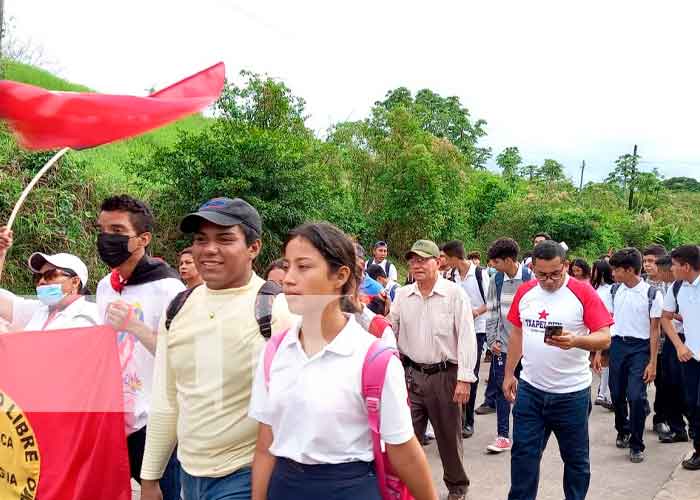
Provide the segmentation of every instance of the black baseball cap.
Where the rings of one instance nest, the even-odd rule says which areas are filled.
[[[180,228],[183,233],[193,233],[197,231],[203,219],[204,220],[220,226],[229,227],[237,225],[243,225],[252,230],[259,236],[262,232],[262,223],[260,215],[255,208],[244,200],[239,198],[232,199],[223,197],[219,197],[210,200],[200,206],[197,212],[191,213],[184,217],[180,224]]]

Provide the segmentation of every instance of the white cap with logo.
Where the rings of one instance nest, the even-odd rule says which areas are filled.
[[[69,270],[75,273],[79,278],[83,287],[87,285],[88,277],[88,269],[81,259],[74,255],[66,253],[60,253],[51,255],[35,252],[28,258],[28,266],[33,272],[38,273],[44,264],[48,263],[58,268]]]

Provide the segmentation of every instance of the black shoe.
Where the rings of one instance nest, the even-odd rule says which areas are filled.
[[[682,467],[687,470],[700,470],[700,452],[695,451],[692,456],[692,457],[682,462]]]
[[[474,412],[478,415],[483,415],[492,414],[496,412],[496,409],[485,404],[480,405]]]
[[[660,423],[654,424],[653,428],[653,432],[660,435],[667,434],[671,432],[670,428],[667,423],[662,422]]]
[[[687,433],[684,431],[682,432],[671,432],[659,434],[659,441],[662,443],[673,443],[688,442],[689,440]]]
[[[470,425],[465,425],[462,430],[462,437],[465,438],[470,438],[473,436],[474,432],[474,427]]]
[[[638,451],[630,450],[630,461],[633,463],[641,463],[645,460],[645,455],[643,451]]]
[[[619,433],[617,436],[616,443],[616,447],[620,449],[624,449],[629,448],[631,435],[629,434],[625,434]]]

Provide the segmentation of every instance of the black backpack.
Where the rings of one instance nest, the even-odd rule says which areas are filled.
[[[270,339],[272,332],[272,309],[275,298],[282,290],[279,284],[273,281],[266,281],[259,290],[256,296],[255,305],[255,315],[261,334],[265,339]],[[166,311],[165,329],[169,330],[171,323],[192,293],[198,287],[194,287],[181,292],[172,299]]]
[[[384,259],[384,261],[380,264],[373,264],[381,267],[384,271],[388,278],[389,276],[389,272],[391,268],[392,264],[391,263],[388,259]],[[366,269],[371,265],[374,260],[372,257],[371,259],[367,260],[365,264],[365,269]]]
[[[487,302],[483,286],[483,274],[484,268],[476,266],[475,275],[480,294],[485,304]],[[452,282],[456,282],[456,274],[458,271],[456,268],[452,268],[449,273],[444,277]]]
[[[682,281],[675,281],[672,286],[673,293],[676,304],[676,314],[680,313],[679,312],[678,296],[683,283]]]

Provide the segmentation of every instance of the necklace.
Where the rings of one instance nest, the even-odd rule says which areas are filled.
[[[209,291],[207,288],[206,293],[207,298],[206,302],[208,311],[207,316],[209,320],[215,320],[217,316],[228,304],[225,302],[218,307],[214,309],[210,309],[211,302],[211,298],[216,296],[209,293]]]

